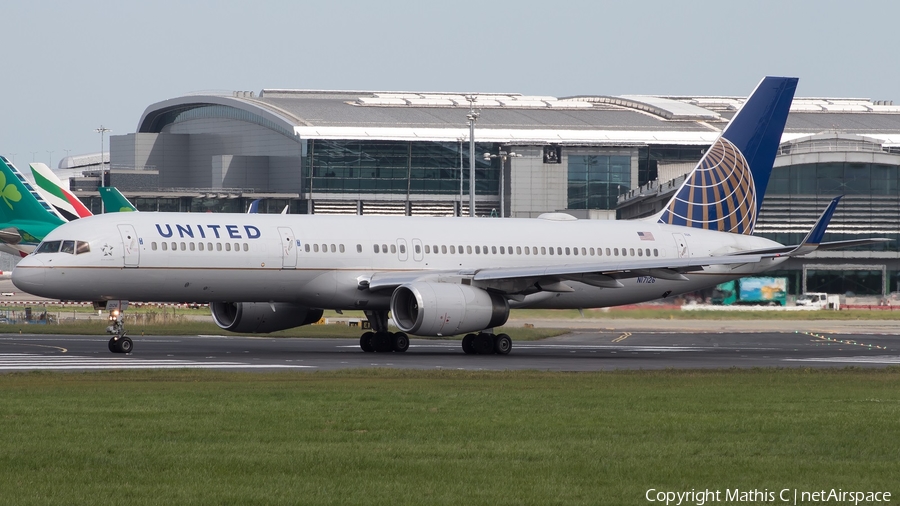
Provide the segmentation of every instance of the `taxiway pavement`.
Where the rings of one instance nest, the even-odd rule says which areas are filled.
[[[574,329],[569,333],[553,338],[530,342],[515,341],[511,355],[464,355],[458,340],[413,339],[407,353],[363,353],[355,339],[278,338],[233,336],[157,336],[135,337],[135,352],[128,355],[111,354],[107,348],[107,336],[0,334],[0,372],[31,370],[85,370],[198,368],[249,370],[327,370],[380,367],[417,369],[585,371],[635,369],[681,369],[747,367],[837,367],[851,366],[880,367],[900,364],[900,335],[893,329],[837,330],[833,332],[804,328],[791,322],[779,322],[782,331],[758,330],[685,329],[673,330],[630,327],[617,322],[615,328]],[[702,322],[719,326],[723,322]]]

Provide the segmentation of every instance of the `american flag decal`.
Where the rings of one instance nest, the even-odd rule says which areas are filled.
[[[655,240],[651,232],[646,232],[638,231],[637,233],[641,240],[646,240],[651,241]]]

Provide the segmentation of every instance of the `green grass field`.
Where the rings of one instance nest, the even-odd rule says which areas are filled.
[[[803,489],[886,490],[898,495],[897,458],[900,450],[900,368],[873,370],[753,370],[587,373],[356,371],[328,373],[245,373],[157,371],[57,374],[0,374],[0,504],[70,504],[645,504],[645,490],[798,488]]]

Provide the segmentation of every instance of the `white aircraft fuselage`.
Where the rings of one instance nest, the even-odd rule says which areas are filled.
[[[172,302],[291,302],[315,308],[387,310],[392,291],[368,290],[366,286],[384,276],[442,280],[472,276],[471,286],[524,294],[520,301],[512,300],[511,307],[556,308],[595,308],[640,302],[711,287],[719,283],[772,268],[786,258],[765,259],[761,262],[709,266],[678,279],[651,275],[682,259],[702,259],[779,246],[774,242],[758,237],[641,221],[405,217],[154,213],[100,215],[84,218],[50,232],[43,242],[78,241],[89,243],[89,252],[78,254],[65,252],[39,253],[22,260],[14,273],[16,285],[32,294],[68,300],[126,300]],[[527,284],[539,276],[525,276],[520,290],[509,286],[519,280],[478,280],[477,273],[495,268],[540,271],[549,267],[609,264],[609,272],[625,267],[638,272],[645,263],[647,275],[629,276],[614,275],[621,287],[583,283],[574,276],[530,294]]]

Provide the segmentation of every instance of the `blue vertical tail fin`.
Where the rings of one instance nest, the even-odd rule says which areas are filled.
[[[786,77],[765,77],[735,115],[720,136],[709,149],[658,217],[658,222],[703,229],[743,234],[752,234],[796,88],[798,79]]]

